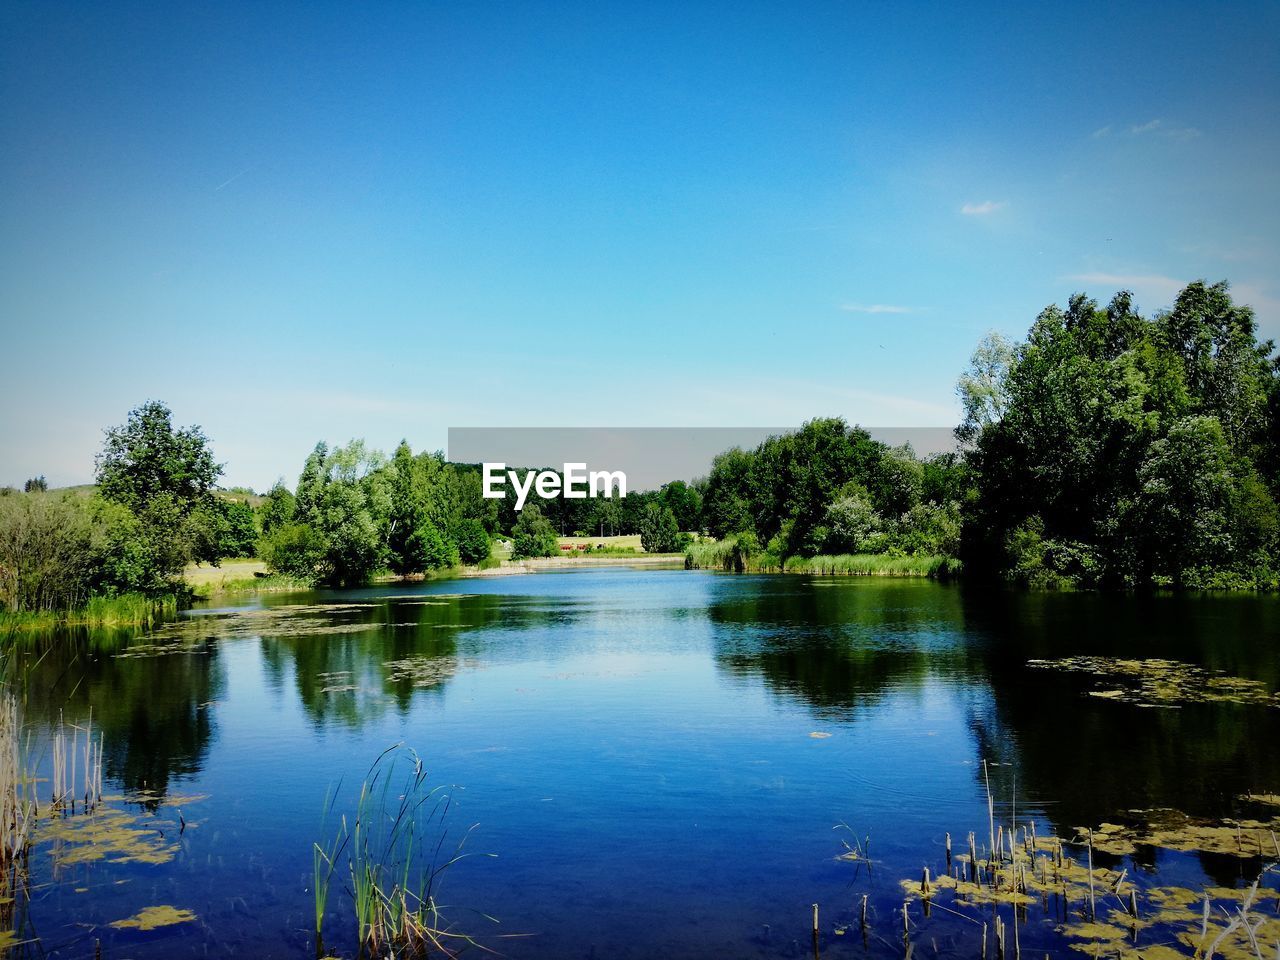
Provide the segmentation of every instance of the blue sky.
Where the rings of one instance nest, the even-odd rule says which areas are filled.
[[[760,425],[834,414],[874,426],[954,423],[954,384],[976,342],[989,328],[1020,336],[1041,308],[1082,289],[1101,299],[1130,287],[1145,312],[1168,305],[1182,281],[1228,278],[1271,336],[1280,335],[1280,5],[1269,3],[992,5],[821,3],[272,4],[16,4],[0,12],[0,330],[3,335],[0,484],[44,472],[55,485],[89,481],[102,431],[147,397],[167,401],[180,424],[201,423],[227,467],[225,483],[266,487],[280,474],[292,481],[316,439],[443,447],[448,426]]]

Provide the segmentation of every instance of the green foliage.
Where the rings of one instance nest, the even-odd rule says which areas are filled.
[[[695,531],[701,528],[701,495],[697,489],[681,480],[666,483],[660,490],[663,504],[672,512],[679,531]]]
[[[0,602],[6,610],[18,612],[67,609],[85,604],[93,586],[96,532],[87,513],[73,499],[37,494],[0,498]]]
[[[751,529],[752,521],[749,480],[754,455],[736,447],[715,456],[703,489],[702,527],[713,537],[724,538],[741,531]]]
[[[214,460],[206,438],[197,425],[180,430],[173,428],[171,411],[158,401],[148,401],[129,412],[125,426],[108,429],[103,449],[96,459],[96,481],[102,497],[125,504],[136,512],[143,510],[155,496],[169,495],[185,514],[209,495],[223,468]]]
[[[716,458],[702,490],[702,521],[709,534],[724,539],[749,530],[766,544],[755,564],[781,569],[789,557],[890,552],[952,555],[957,546],[962,514],[960,502],[967,494],[968,479],[965,465],[955,455],[918,460],[910,448],[889,448],[837,418],[811,420],[795,433],[769,438],[753,451],[731,450]]]
[[[461,562],[468,564],[479,564],[489,559],[492,546],[488,533],[480,520],[473,518],[460,520],[454,531],[454,537]]]
[[[258,521],[263,535],[268,535],[278,527],[293,522],[296,510],[296,499],[291,491],[284,485],[283,480],[278,480],[266,495],[258,510]]]
[[[641,545],[646,553],[669,553],[679,549],[679,529],[675,515],[668,506],[657,502],[647,505],[641,519],[640,528]]]
[[[286,523],[276,526],[262,538],[259,548],[259,555],[269,568],[279,573],[309,581],[316,579],[321,574],[326,548],[325,541],[313,527],[304,523]]]
[[[218,558],[241,558],[254,556],[259,535],[255,511],[247,501],[239,500],[218,500],[223,522],[218,529],[219,537],[216,544],[216,551]]]
[[[557,536],[554,529],[536,504],[526,504],[512,530],[512,557],[516,559],[555,556],[559,553]]]
[[[819,528],[816,538],[824,552],[834,554],[849,553],[871,553],[880,552],[886,544],[885,523],[872,504],[869,495],[863,487],[855,482],[849,482],[841,491],[827,509],[824,526]]]
[[[974,365],[992,368],[992,401],[972,404],[983,413],[967,418],[959,433],[970,445],[968,460],[976,485],[967,513],[963,549],[968,568],[1041,586],[1273,584],[1277,565],[1277,473],[1264,470],[1274,452],[1279,371],[1272,343],[1258,343],[1252,310],[1232,304],[1226,285],[1196,282],[1183,289],[1172,310],[1148,321],[1133,312],[1130,295],[1121,293],[1104,309],[1082,296],[1042,312],[1023,343],[995,364],[980,355]],[[973,389],[974,374],[961,384],[961,396]]]
[[[48,488],[47,481],[43,474],[40,476],[26,480],[24,484],[24,492],[29,493],[38,492],[42,493],[47,492]]]

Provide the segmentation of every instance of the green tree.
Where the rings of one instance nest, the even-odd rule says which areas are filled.
[[[559,555],[558,540],[554,529],[536,504],[526,504],[512,528],[512,557],[516,559],[535,557],[546,557]]]
[[[277,528],[293,521],[296,509],[296,499],[281,479],[268,491],[259,507],[258,521],[264,535],[268,535]]]
[[[667,553],[676,551],[680,545],[680,532],[676,518],[670,507],[666,506],[659,502],[653,502],[646,507],[640,521],[641,547],[648,553]]]
[[[454,533],[454,537],[460,558],[465,564],[479,564],[489,559],[492,546],[489,535],[481,521],[474,518],[467,518],[459,521]]]
[[[169,495],[183,516],[209,497],[222,468],[214,459],[207,439],[198,426],[175,430],[170,410],[160,402],[148,401],[128,413],[126,424],[108,430],[102,452],[96,457],[96,481],[100,492],[105,498],[125,504],[136,512],[142,511],[154,496]]]
[[[968,464],[975,482],[962,533],[966,571],[1002,573],[1027,582],[1099,584],[1271,582],[1275,575],[1275,480],[1257,466],[1266,462],[1278,368],[1271,342],[1258,342],[1251,310],[1232,304],[1225,285],[1196,282],[1181,292],[1172,310],[1147,321],[1135,313],[1130,295],[1120,292],[1105,309],[1081,294],[1042,312],[998,379],[1000,399],[988,417],[970,417]]]
[[[679,529],[683,531],[698,531],[701,527],[701,496],[697,489],[681,480],[675,480],[664,485],[661,489],[663,503],[673,514]]]

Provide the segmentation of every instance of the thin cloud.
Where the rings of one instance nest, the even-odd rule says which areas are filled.
[[[1112,131],[1113,127],[1109,124],[1097,129],[1091,134],[1091,138],[1096,139],[1104,138],[1110,135]]]
[[[1133,136],[1157,135],[1172,139],[1185,140],[1201,136],[1200,129],[1188,126],[1170,125],[1160,118],[1155,118],[1144,123],[1131,126],[1129,131]]]
[[[994,201],[989,200],[979,203],[967,202],[961,207],[960,211],[963,215],[970,216],[983,216],[991,214],[1003,208],[1007,205],[1004,201]]]
[[[883,304],[873,304],[867,305],[852,303],[842,304],[840,309],[845,312],[867,314],[908,314],[913,312],[912,308],[906,306]]]

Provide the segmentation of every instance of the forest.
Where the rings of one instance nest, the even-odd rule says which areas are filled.
[[[1260,340],[1253,310],[1233,302],[1226,283],[1195,282],[1183,289],[1171,309],[1143,318],[1123,291],[1104,307],[1082,295],[1042,311],[1020,343],[991,333],[978,345],[956,388],[963,412],[955,452],[920,458],[909,447],[891,448],[840,418],[818,418],[749,450],[735,448],[718,454],[705,477],[611,499],[552,499],[517,510],[510,485],[506,500],[484,499],[479,465],[449,463],[440,452],[416,452],[404,441],[388,457],[357,439],[341,447],[317,443],[292,486],[282,479],[264,494],[217,487],[222,468],[199,427],[176,428],[165,404],[147,400],[107,434],[91,487],[50,492],[43,476],[0,491],[0,604],[9,612],[77,609],[94,598],[182,596],[181,573],[189,563],[257,555],[275,574],[305,583],[357,585],[380,575],[413,575],[489,563],[499,539],[514,558],[557,555],[559,535],[598,538],[637,533],[647,553],[686,553],[686,565],[742,570],[924,574],[1014,583],[1037,588],[1177,588],[1274,589],[1280,579],[1280,364],[1273,342]]]

